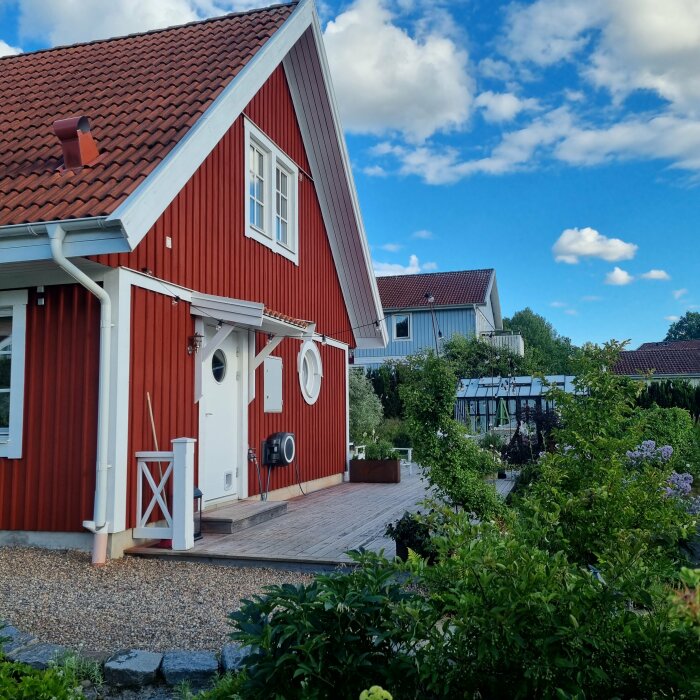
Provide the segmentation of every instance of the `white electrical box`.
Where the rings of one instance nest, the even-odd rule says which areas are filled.
[[[281,413],[283,409],[283,391],[282,387],[283,373],[283,362],[281,357],[269,356],[264,361],[264,412],[269,413]]]

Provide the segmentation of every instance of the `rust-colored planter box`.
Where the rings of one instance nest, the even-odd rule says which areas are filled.
[[[400,483],[401,477],[400,464],[400,460],[396,459],[390,460],[350,460],[349,477],[350,482],[389,483]]]

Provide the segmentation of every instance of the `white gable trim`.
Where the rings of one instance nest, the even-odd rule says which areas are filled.
[[[313,7],[311,0],[302,0],[297,7],[283,24],[205,111],[188,132],[150,174],[109,217],[106,221],[120,221],[125,231],[131,248],[135,248],[217,145],[247,105],[257,93],[312,21]]]
[[[318,19],[314,11],[312,25],[284,60],[284,67],[310,164],[340,283],[357,345],[362,348],[384,348],[388,338],[367,240],[363,224],[349,158],[342,130]]]

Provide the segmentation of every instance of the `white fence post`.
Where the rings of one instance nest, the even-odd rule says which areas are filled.
[[[173,498],[173,526],[172,549],[178,551],[184,551],[194,547],[194,453],[196,440],[191,438],[179,438],[172,441],[174,459],[173,484],[172,494]]]

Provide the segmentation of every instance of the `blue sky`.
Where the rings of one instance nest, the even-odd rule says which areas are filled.
[[[700,4],[695,0],[542,0],[518,3],[489,0],[361,0],[342,2],[319,2],[331,67],[375,266],[380,274],[496,267],[504,315],[529,305],[577,343],[631,338],[633,345],[663,337],[671,319],[700,307],[700,73]],[[254,0],[64,0],[58,4],[37,0],[0,0],[0,52],[6,53],[143,30],[265,4]]]

